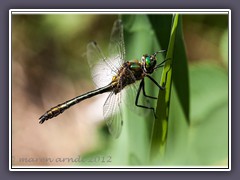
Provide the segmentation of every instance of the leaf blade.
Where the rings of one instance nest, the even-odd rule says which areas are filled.
[[[177,13],[174,17],[169,44],[167,52],[166,59],[171,59],[167,61],[166,61],[165,65],[163,69],[160,85],[165,86],[165,90],[160,90],[159,93],[156,111],[156,116],[157,116],[154,122],[153,127],[150,151],[150,157],[152,158],[159,154],[160,154],[160,157],[163,157],[165,153],[165,146],[167,137],[168,119],[169,113],[170,95],[171,91],[172,73],[172,62],[174,49],[175,39],[177,29],[178,25],[178,15]]]

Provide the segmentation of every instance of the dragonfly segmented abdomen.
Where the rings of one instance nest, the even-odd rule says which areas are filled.
[[[114,85],[110,84],[106,86],[89,92],[72,99],[65,102],[54,107],[49,110],[39,118],[39,123],[41,124],[45,121],[52,118],[57,116],[62,113],[67,109],[76,104],[86,99],[102,93],[108,92],[112,91]]]

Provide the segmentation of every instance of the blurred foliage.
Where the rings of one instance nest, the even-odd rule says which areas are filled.
[[[160,161],[158,156],[151,163],[155,165],[226,165],[228,161],[228,64],[228,15],[182,15],[183,37],[185,44],[189,70],[176,66],[172,69],[178,71],[177,84],[173,83],[173,87],[171,95],[170,112],[165,158]],[[68,80],[74,83],[75,88],[84,91],[94,88],[90,76],[90,72],[84,55],[87,43],[92,40],[97,41],[105,53],[108,45],[112,25],[117,16],[109,15],[13,15],[12,28],[12,50],[13,62],[21,64],[26,75],[27,83],[24,89],[28,98],[32,103],[41,104],[42,100],[41,92],[48,86],[54,86],[49,83],[60,79],[62,84]],[[104,124],[99,130],[98,148],[93,150],[83,157],[88,158],[102,156],[112,158],[110,164],[98,162],[80,163],[80,165],[149,165],[148,159],[152,126],[154,120],[153,116],[142,117],[126,110],[124,116],[129,118],[124,121],[122,134],[119,139],[113,140],[109,135]],[[151,53],[161,49],[167,49],[169,41],[171,27],[166,24],[172,16],[166,15],[160,15],[154,20],[154,14],[150,18],[144,15],[129,16],[123,16],[126,37],[125,42],[127,59],[140,59],[143,53]],[[179,102],[185,97],[177,92],[176,87],[187,83],[181,74],[189,73],[190,109],[190,125],[186,123],[184,111],[186,104]],[[151,92],[152,96],[157,96],[159,90],[147,81],[147,92]],[[161,24],[158,34],[152,30],[152,24],[155,24],[161,18]],[[173,57],[182,58],[183,48]],[[154,77],[160,83],[161,69]],[[20,80],[13,76],[14,89]],[[54,95],[54,91],[49,91],[50,95]],[[166,34],[159,36],[163,30]],[[55,91],[60,91],[57,86]],[[158,57],[160,61],[163,56]]]
[[[169,127],[169,137],[167,147],[168,148],[167,155],[168,163],[171,165],[215,165],[224,160],[227,164],[228,144],[228,96],[227,75],[224,69],[218,67],[218,66],[210,64],[199,64],[191,67],[189,72],[190,82],[190,101],[191,107],[190,116],[191,122],[190,126],[181,121],[181,114],[177,111],[179,104],[176,103],[175,98],[172,103],[170,111],[171,119]],[[172,96],[176,96],[176,92],[173,92]]]
[[[111,29],[113,21],[117,18],[113,16],[104,15],[100,16],[92,15],[13,15],[12,25],[13,24],[12,40],[13,42],[13,59],[23,65],[28,78],[27,90],[29,95],[33,97],[33,102],[41,102],[40,96],[42,87],[43,89],[51,80],[57,77],[70,80],[77,84],[79,83],[83,85],[90,81],[90,72],[85,54],[86,52],[86,44],[91,41],[94,40],[98,41],[103,49],[108,45],[109,39],[109,32]]]

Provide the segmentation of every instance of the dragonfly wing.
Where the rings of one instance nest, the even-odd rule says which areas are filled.
[[[93,80],[97,87],[101,87],[106,85],[110,83],[114,75],[118,74],[118,70],[122,65],[124,61],[125,53],[124,41],[123,36],[123,26],[121,20],[117,20],[114,24],[112,30],[109,47],[109,58],[106,57],[96,42],[90,42],[87,47],[87,59],[90,67],[92,71],[92,76]]]
[[[113,92],[111,92],[108,97],[103,107],[103,114],[107,124],[109,131],[113,137],[118,138],[121,133],[123,123],[121,109],[121,94],[119,93],[115,95],[115,93]]]
[[[122,65],[124,63],[125,55],[125,47],[124,42],[123,29],[123,25],[121,20],[119,19],[115,21],[113,26],[110,38],[109,49],[109,58],[110,56],[112,60],[116,62],[113,63],[119,63],[117,64]]]
[[[104,55],[102,51],[96,42],[90,42],[87,46],[87,57],[88,63],[92,73],[92,76],[93,80],[97,87],[102,87],[110,83],[112,79],[112,77],[117,73],[112,69],[114,69],[111,64],[109,64],[108,60]]]

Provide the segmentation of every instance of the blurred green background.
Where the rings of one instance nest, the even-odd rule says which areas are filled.
[[[147,160],[149,145],[149,138],[142,139],[136,133],[134,138],[143,143],[134,146],[128,136],[126,128],[119,139],[115,140],[109,137],[102,115],[102,107],[106,96],[102,95],[92,98],[77,105],[56,118],[48,121],[42,125],[38,125],[38,118],[49,108],[85,92],[95,89],[85,55],[88,42],[95,40],[106,53],[113,22],[119,17],[115,15],[65,15],[44,15],[12,15],[12,147],[13,165],[87,165],[82,163],[61,160],[57,158],[98,157],[111,157],[111,163],[86,163],[90,165],[149,165]],[[178,104],[178,97],[174,89],[172,91],[169,126],[168,131],[167,149],[165,158],[160,161],[157,157],[153,164],[160,165],[171,165],[226,166],[228,162],[228,15],[182,15],[182,28],[187,58],[188,72],[189,77],[190,125],[180,119],[182,115],[176,109],[182,106]],[[137,37],[143,48],[137,48],[136,41],[129,41],[133,36],[129,35],[125,41],[127,57],[131,59],[140,59],[143,53],[151,53],[147,51],[146,42]],[[138,119],[130,119],[130,128],[140,128],[139,133],[143,132],[138,124]],[[165,46],[161,44],[161,49],[167,49],[167,40]],[[140,55],[136,56],[129,55],[134,52]],[[53,162],[45,158],[54,158]],[[163,41],[169,38],[161,37]]]

